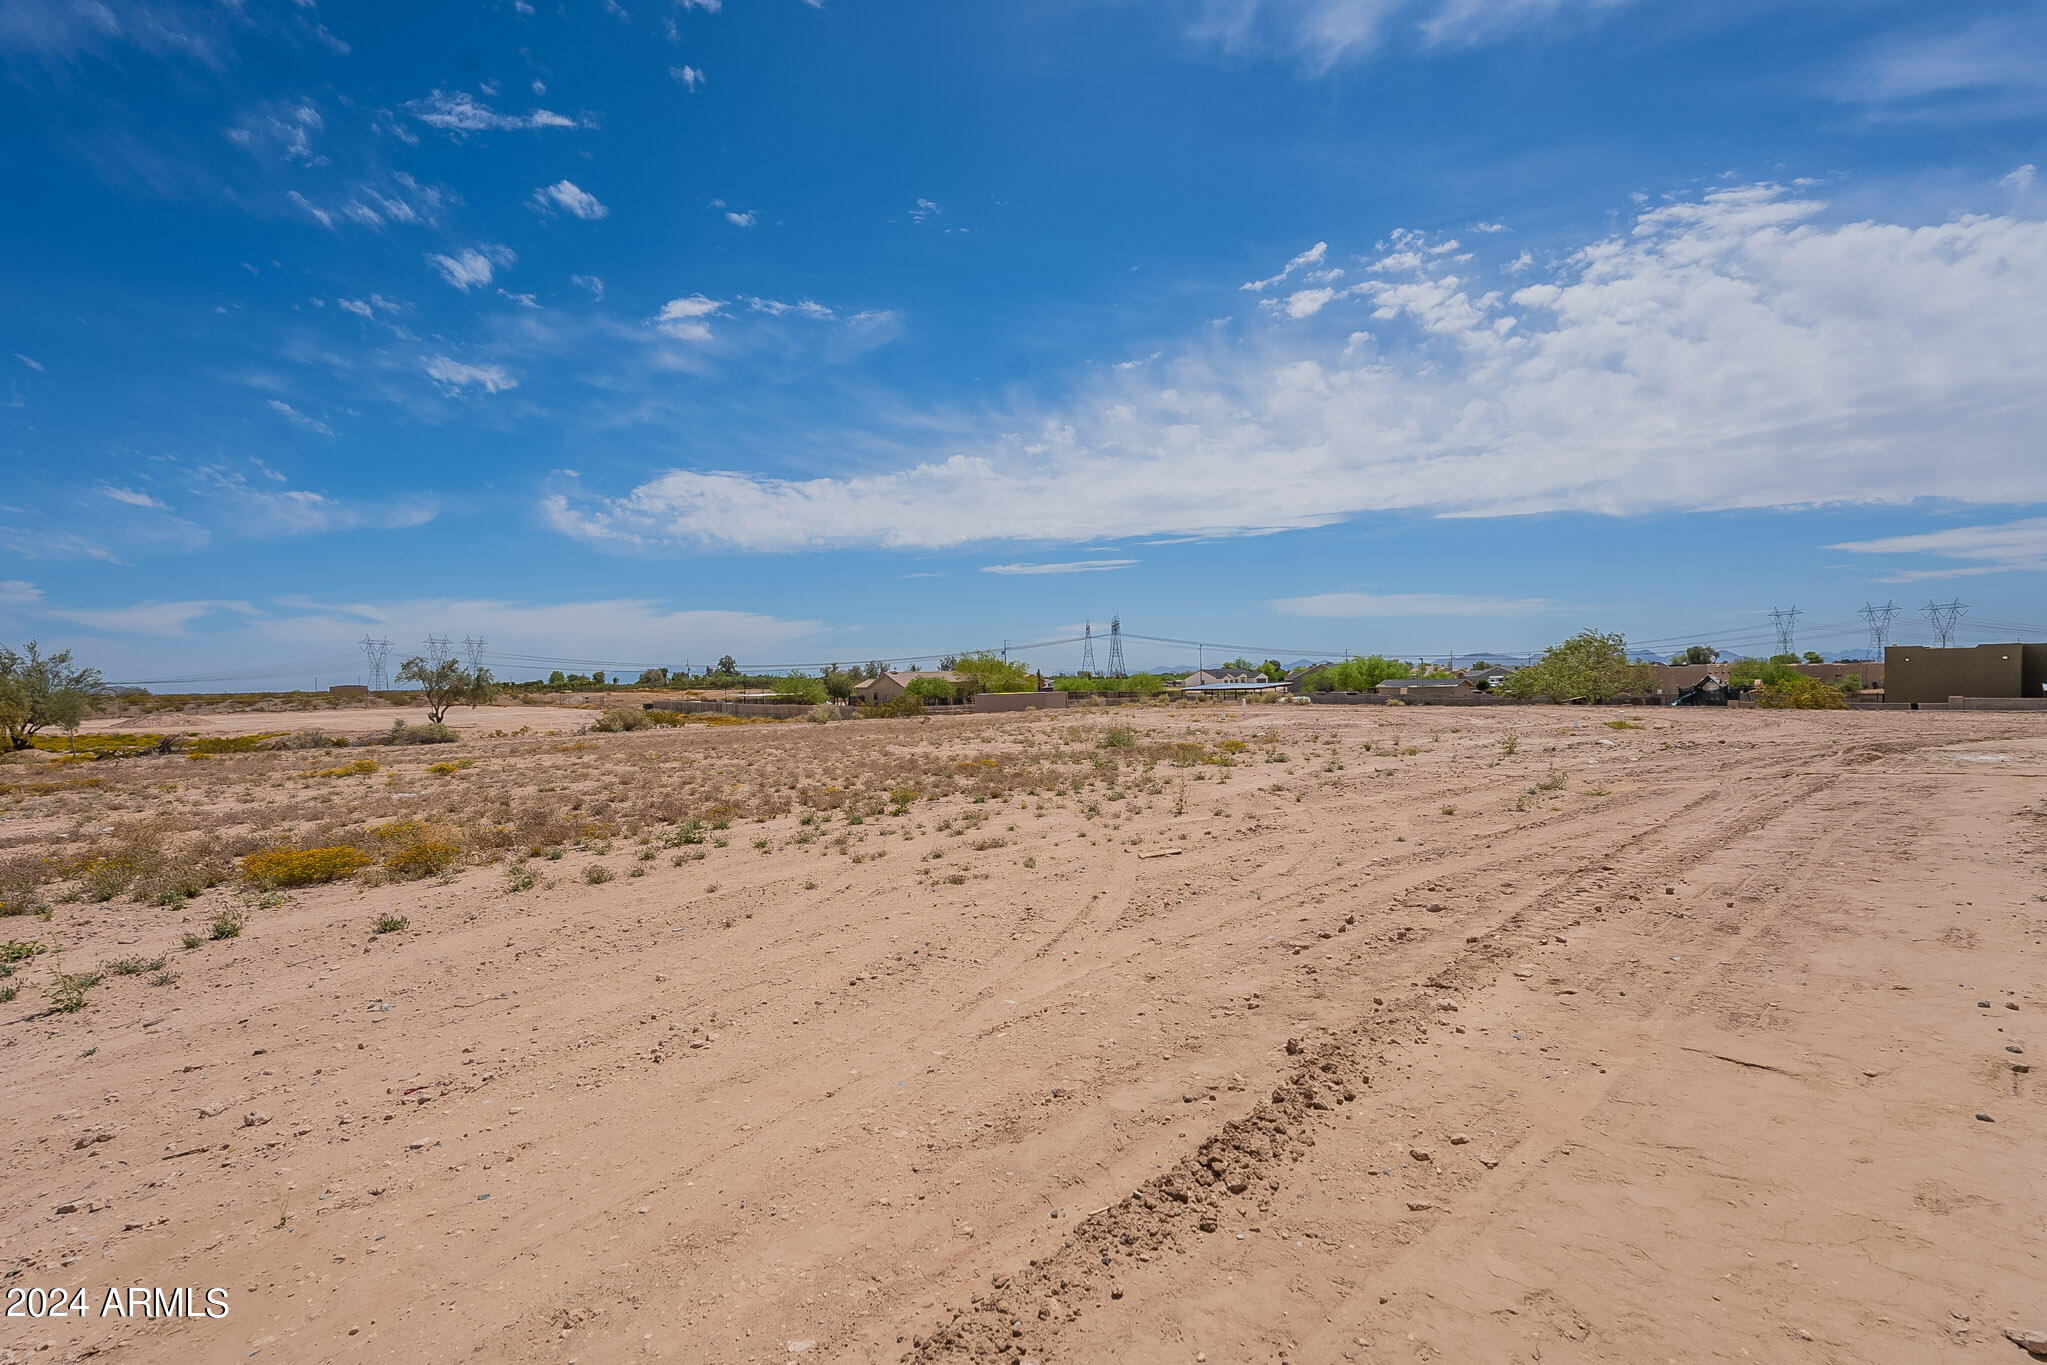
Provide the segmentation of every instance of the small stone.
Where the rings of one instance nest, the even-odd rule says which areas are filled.
[[[1467,1145],[1470,1141],[1468,1134],[1462,1133],[1455,1133],[1448,1139],[1453,1146]]]
[[[2006,1051],[2015,1054],[2023,1054],[2024,1050],[2022,1046],[2017,1044],[2010,1044],[2006,1046]]]
[[[2004,1006],[2007,1010],[2018,1011],[2020,1008],[2019,1003],[2007,1001]]]
[[[1197,1101],[1197,1096],[1190,1092],[1183,1092],[1182,1099],[1183,1103],[1193,1103]]]
[[[1988,1009],[1992,1007],[1992,1002],[1987,1000],[1979,1000],[1977,1003],[1977,1008]]]
[[[1979,1121],[1989,1123],[1996,1122],[1991,1116],[1985,1113],[1976,1113],[1975,1118]]]
[[[1286,1040],[1285,1049],[1288,1056],[1298,1055],[1305,1049],[1300,1039],[1291,1037]]]
[[[1482,1165],[1488,1170],[1496,1168],[1499,1163],[1497,1158],[1487,1155],[1481,1155],[1479,1159]]]
[[[1433,1160],[1433,1154],[1430,1149],[1419,1147],[1410,1148],[1410,1157],[1417,1162],[1428,1162]]]
[[[271,1121],[270,1115],[261,1111],[250,1111],[244,1114],[241,1127],[250,1128],[264,1125]]]
[[[1408,1201],[1406,1206],[1411,1212],[1431,1211],[1434,1207],[1432,1202],[1416,1200]]]

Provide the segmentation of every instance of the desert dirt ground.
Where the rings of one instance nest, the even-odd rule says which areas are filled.
[[[463,744],[384,754],[370,777],[323,777],[302,753],[136,758],[46,772],[0,796],[0,839],[14,852],[137,839],[334,842],[365,821],[442,827],[464,858],[435,877],[385,874],[258,898],[230,883],[167,904],[38,890],[50,915],[0,918],[0,938],[42,940],[0,1012],[0,1245],[9,1287],[222,1286],[232,1308],[222,1320],[0,1319],[0,1343],[16,1360],[209,1361],[1854,1361],[2024,1360],[2005,1331],[2047,1330],[2047,1104],[2030,1066],[2047,1050],[2047,722],[2018,715],[1213,706],[489,739],[496,716],[456,713]],[[107,975],[76,1013],[49,1010],[48,975],[130,955],[164,956],[176,978]],[[234,904],[239,934],[202,936]]]

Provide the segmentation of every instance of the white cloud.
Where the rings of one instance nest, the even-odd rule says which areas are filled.
[[[1323,619],[1366,619],[1412,617],[1518,615],[1550,608],[1540,599],[1491,598],[1435,593],[1376,594],[1360,592],[1337,592],[1276,600],[1270,604],[1275,611],[1299,617]]]
[[[584,289],[597,299],[602,299],[605,291],[605,286],[602,278],[594,275],[576,274],[571,276],[572,283]]]
[[[587,123],[544,109],[535,109],[523,115],[502,113],[479,102],[465,92],[436,89],[426,98],[409,102],[405,107],[418,121],[458,136],[466,133],[486,131],[580,127]]]
[[[668,336],[687,341],[708,341],[712,335],[708,319],[720,313],[726,306],[724,302],[710,299],[701,294],[669,300],[652,321],[654,326]]]
[[[477,365],[456,361],[444,355],[436,355],[423,360],[425,372],[450,392],[459,392],[473,386],[494,394],[517,387],[517,380],[502,367],[489,364]]]
[[[919,197],[909,212],[909,215],[913,221],[920,224],[943,214],[943,208],[932,199]]]
[[[1197,43],[1236,57],[1271,55],[1296,60],[1315,73],[1370,56],[1396,36],[1426,47],[1466,47],[1496,40],[1575,11],[1596,12],[1619,8],[1630,0],[1202,0],[1188,35]]]
[[[689,65],[678,65],[669,67],[669,73],[673,79],[682,84],[688,93],[695,93],[703,88],[706,82],[706,76],[702,70]]]
[[[2035,517],[1999,524],[1950,528],[1933,532],[1842,543],[1828,547],[1860,554],[1895,556],[1933,556],[1961,562],[1943,567],[1900,571],[1884,581],[1903,582],[2013,571],[2047,571],[2047,517]]]
[[[838,545],[940,547],[1003,539],[1079,543],[1141,535],[1237,534],[1321,525],[1380,509],[1424,509],[1463,516],[1571,510],[1613,514],[1944,498],[1983,503],[2047,502],[2047,462],[2038,459],[2037,433],[2047,426],[2047,349],[2038,344],[2047,305],[2047,222],[2010,214],[1933,223],[1827,222],[1825,205],[1754,185],[1654,207],[1510,296],[1472,286],[1467,264],[1411,234],[1394,238],[1366,280],[1314,317],[1243,335],[1209,331],[1176,359],[1139,371],[1104,371],[1092,389],[1058,409],[1014,413],[911,465],[799,480],[676,468],[616,497],[554,495],[545,510],[557,528],[597,543],[704,545],[776,550]],[[1355,309],[1372,311],[1375,333],[1358,334]],[[684,325],[721,306],[700,296]]]
[[[820,321],[831,320],[835,315],[831,308],[808,299],[792,302],[748,296],[741,296],[751,310],[778,317],[794,314]]]
[[[2000,179],[2000,185],[2016,191],[2024,191],[2030,189],[2036,181],[2037,169],[2032,163],[2026,163],[2018,167]]]
[[[1281,271],[1274,275],[1261,280],[1250,281],[1240,286],[1241,291],[1263,292],[1285,281],[1297,272],[1312,266],[1319,266],[1326,258],[1328,247],[1326,242],[1319,241],[1312,246],[1289,260]]]
[[[332,214],[314,204],[299,191],[293,190],[288,192],[287,198],[298,208],[325,228],[333,230],[336,223]]]
[[[437,514],[433,500],[417,495],[376,502],[341,498],[315,491],[289,487],[283,477],[259,462],[251,462],[256,471],[265,476],[265,484],[252,483],[241,471],[220,465],[202,466],[192,471],[190,482],[204,505],[217,515],[222,528],[237,536],[267,538],[361,529],[403,529],[425,524]]]
[[[291,404],[279,399],[268,399],[266,405],[293,423],[315,433],[331,437],[334,433],[329,426],[295,409]]]
[[[682,6],[683,10],[698,9],[710,13],[718,13],[722,7],[722,0],[682,0]]]
[[[104,634],[129,636],[174,637],[185,636],[192,621],[225,613],[234,613],[247,617],[259,615],[256,608],[245,600],[189,600],[183,601],[142,603],[120,608],[82,608],[37,606],[33,613],[40,617],[70,622]]]
[[[755,210],[737,211],[728,211],[723,214],[727,222],[733,225],[744,228],[754,226],[758,220],[758,214]]]
[[[130,506],[159,510],[169,510],[167,504],[152,495],[126,487],[111,485],[101,485],[99,491],[106,497],[114,501]]]
[[[44,600],[44,593],[34,584],[24,580],[0,580],[0,607],[16,607],[36,604]]]
[[[24,354],[14,352],[14,357],[24,365],[40,373],[45,371],[45,366],[38,361]]]
[[[364,319],[372,319],[377,312],[395,313],[402,311],[404,306],[373,292],[367,299],[356,299],[342,298],[337,300],[337,305],[341,310]]]
[[[486,244],[480,247],[463,249],[455,256],[429,252],[425,258],[443,277],[450,284],[466,292],[491,284],[495,269],[508,267],[516,261],[516,254],[507,246]]]
[[[1118,570],[1138,564],[1138,560],[1124,558],[1042,563],[1024,562],[985,565],[981,572],[1002,575],[1051,575]]]
[[[540,209],[556,208],[583,220],[598,220],[607,216],[610,210],[593,196],[566,179],[555,184],[534,190],[531,199],[533,204]]]
[[[1887,119],[1953,121],[2033,115],[2047,108],[2047,25],[2018,5],[2008,13],[1942,32],[1905,32],[1879,40],[1853,60],[1834,88],[1837,99],[1864,106],[1872,116]]]

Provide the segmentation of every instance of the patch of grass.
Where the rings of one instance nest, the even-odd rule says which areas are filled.
[[[1537,792],[1559,790],[1565,785],[1567,778],[1566,774],[1561,770],[1553,770],[1543,781],[1536,784],[1532,790]]]
[[[1508,735],[1499,740],[1499,747],[1503,756],[1512,756],[1517,752],[1519,743],[1518,736],[1514,735]]]
[[[34,957],[48,951],[47,945],[37,941],[9,940],[0,944],[0,964],[14,964],[28,961]]]
[[[163,969],[166,961],[165,957],[145,958],[138,956],[127,956],[104,964],[104,970],[112,975],[123,976],[139,975]]]
[[[1106,731],[1101,741],[1101,748],[1133,748],[1136,743],[1136,738],[1133,730],[1125,726],[1113,726]]]
[[[50,1000],[53,1007],[61,1012],[74,1013],[84,1008],[88,991],[100,983],[102,975],[98,970],[74,973],[55,973],[52,978]]]
[[[269,888],[303,886],[330,882],[350,875],[371,864],[373,859],[361,850],[350,846],[339,845],[308,849],[280,847],[248,855],[242,860],[242,875],[245,881]]]
[[[223,912],[215,917],[211,924],[209,937],[216,941],[231,939],[239,936],[243,928],[243,919],[239,914],[232,912]]]
[[[161,987],[169,986],[175,984],[179,978],[179,973],[173,971],[163,970],[155,973],[150,980],[151,985]]]
[[[272,741],[287,738],[286,732],[266,732],[246,735],[202,737],[187,740],[185,747],[189,756],[215,756],[256,752]]]
[[[449,775],[474,767],[477,762],[473,759],[463,759],[432,764],[427,768],[428,772],[441,775]]]
[[[181,936],[181,945],[188,950],[198,949],[206,940],[203,936],[195,932],[188,931]]]
[[[1607,728],[1615,730],[1639,730],[1644,728],[1641,724],[1627,719],[1621,719],[1604,722]]]
[[[372,934],[379,935],[401,932],[409,928],[409,919],[401,915],[386,913],[377,917],[372,926]]]
[[[508,867],[506,875],[508,887],[512,892],[524,892],[532,889],[536,883],[535,875],[524,862],[515,862]]]
[[[584,870],[584,879],[588,884],[595,885],[602,884],[614,879],[614,873],[602,864],[593,863]]]
[[[372,759],[360,759],[355,761],[324,770],[309,770],[299,775],[311,778],[343,778],[355,776],[366,776],[380,770],[380,764]]]

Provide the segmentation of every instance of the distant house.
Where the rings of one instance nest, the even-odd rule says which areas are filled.
[[[1334,666],[1332,661],[1325,660],[1298,664],[1286,673],[1284,680],[1290,690],[1299,691],[1312,689],[1316,677]]]
[[[1391,696],[1403,696],[1412,691],[1423,691],[1438,693],[1447,690],[1474,691],[1471,683],[1465,679],[1447,675],[1388,679],[1379,683],[1375,690],[1381,694]]]
[[[1511,670],[1499,667],[1490,667],[1467,671],[1464,678],[1476,688],[1483,684],[1483,691],[1497,687],[1509,677]]]
[[[1226,667],[1200,669],[1182,679],[1182,687],[1200,687],[1218,684],[1240,684],[1265,681],[1261,675],[1250,669]]]
[[[972,679],[967,675],[952,671],[918,671],[888,672],[857,684],[854,688],[855,700],[865,703],[888,701],[905,695],[910,684],[918,679],[936,679],[945,681],[958,687],[972,685]]]

